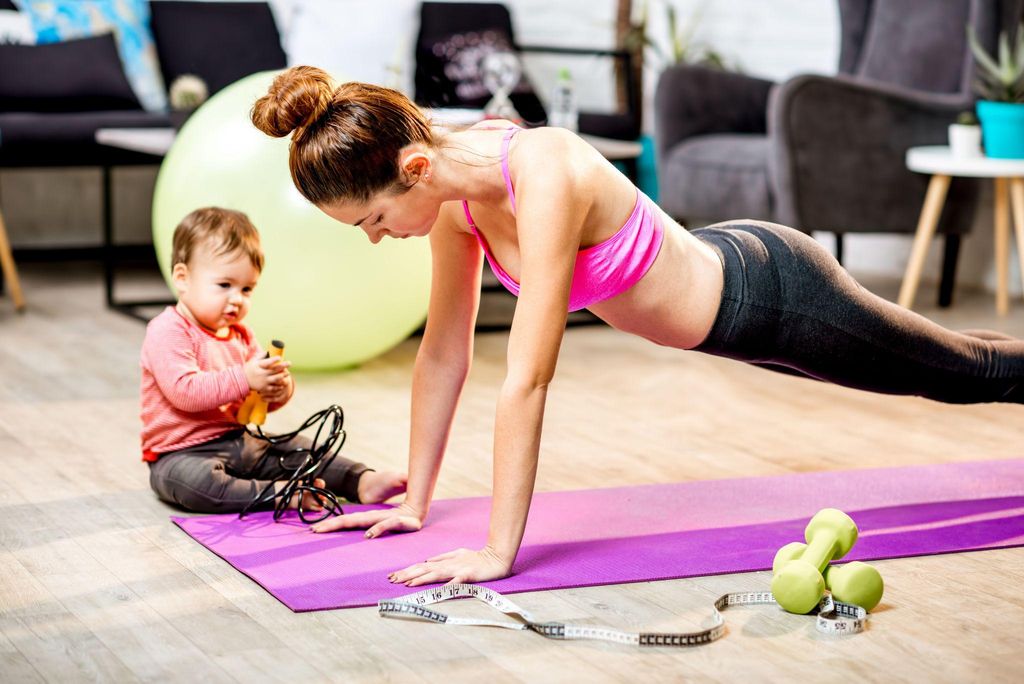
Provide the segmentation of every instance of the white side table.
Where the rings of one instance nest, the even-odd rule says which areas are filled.
[[[995,184],[995,256],[997,271],[996,309],[1001,316],[1009,312],[1008,279],[1010,217],[1010,204],[1012,204],[1022,278],[1024,282],[1024,159],[997,159],[985,157],[954,157],[947,146],[925,146],[908,149],[906,156],[906,166],[913,171],[932,175],[917,227],[910,259],[904,277],[898,300],[902,307],[911,308],[915,297],[924,261],[938,222],[952,176],[992,178]]]

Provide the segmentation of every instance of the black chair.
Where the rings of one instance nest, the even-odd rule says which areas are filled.
[[[188,0],[162,0],[150,3],[153,34],[164,82],[169,86],[179,75],[192,74],[200,76],[206,83],[211,95],[241,78],[257,72],[286,68],[287,60],[270,6],[265,2],[196,2]]]
[[[639,138],[641,124],[639,87],[634,76],[633,55],[625,50],[607,50],[519,44],[515,37],[511,16],[507,7],[499,3],[474,3],[422,2],[421,7],[419,32],[416,46],[415,99],[418,104],[430,107],[457,107],[480,108],[488,101],[490,95],[471,89],[467,96],[465,85],[474,79],[479,84],[478,57],[493,49],[510,49],[518,52],[607,57],[616,60],[624,79],[626,108],[616,113],[579,112],[579,132],[609,138],[633,140]],[[543,125],[547,117],[542,103],[525,75],[510,100],[529,125]],[[468,46],[476,50],[477,59],[461,66],[459,71],[467,71],[465,83],[458,82],[445,73],[455,56],[446,53],[445,47],[456,52]]]
[[[906,170],[903,156],[910,146],[947,143],[947,127],[961,111],[973,109],[974,63],[966,40],[965,25],[973,24],[983,45],[993,48],[999,29],[1015,25],[1021,18],[1022,0],[838,0],[842,29],[838,76],[801,75],[779,84],[738,74],[685,66],[667,69],[660,77],[655,97],[656,143],[659,158],[660,204],[674,217],[691,221],[749,217],[774,220],[805,231],[829,231],[837,235],[837,256],[842,260],[842,236],[847,233],[914,233],[929,178]],[[975,180],[954,179],[938,228],[947,237],[939,304],[949,305],[961,236],[971,229],[979,189]]]

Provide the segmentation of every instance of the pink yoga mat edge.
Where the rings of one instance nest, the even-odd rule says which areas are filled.
[[[1024,459],[798,474],[539,493],[513,577],[487,584],[503,594],[769,570],[774,548],[800,537],[805,520],[825,503],[841,503],[867,534],[846,560],[872,560],[1024,546]],[[254,513],[238,524],[231,515],[171,518],[184,531],[297,612],[375,605],[378,600],[404,595],[417,589],[386,583],[385,573],[426,556],[415,554],[445,551],[485,531],[488,496],[436,501],[437,523],[386,546],[370,547],[360,534],[312,535],[299,528],[267,525]],[[592,512],[609,516],[596,520],[599,530],[588,529],[579,521],[593,518]],[[619,503],[628,520],[620,520],[615,508]],[[394,555],[393,563],[379,554]]]

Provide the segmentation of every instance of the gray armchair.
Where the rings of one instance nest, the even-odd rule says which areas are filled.
[[[808,232],[814,230],[832,232],[837,235],[837,256],[841,262],[843,233],[913,233],[929,179],[906,169],[903,158],[909,146],[946,143],[948,126],[961,111],[973,108],[972,82],[974,66],[963,27],[973,24],[983,45],[991,49],[1001,28],[1016,25],[1022,15],[1023,0],[838,0],[842,29],[838,76],[801,75],[779,84],[734,73],[684,66],[670,68],[661,75],[655,97],[656,141],[659,161],[660,203],[672,216],[685,221],[719,220],[750,217],[777,221]],[[938,228],[947,238],[939,304],[949,304],[961,235],[970,230],[979,188],[971,179],[954,179]]]

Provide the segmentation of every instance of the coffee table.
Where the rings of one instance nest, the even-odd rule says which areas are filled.
[[[120,300],[115,297],[115,281],[117,268],[119,264],[113,236],[112,202],[113,198],[112,169],[111,165],[103,165],[102,170],[103,196],[102,203],[104,283],[106,305],[111,309],[123,314],[148,322],[149,317],[139,312],[137,308],[171,305],[176,302],[170,298],[145,300]],[[102,128],[97,130],[95,136],[97,143],[153,156],[157,164],[168,152],[175,138],[177,131],[169,126],[159,128]]]

